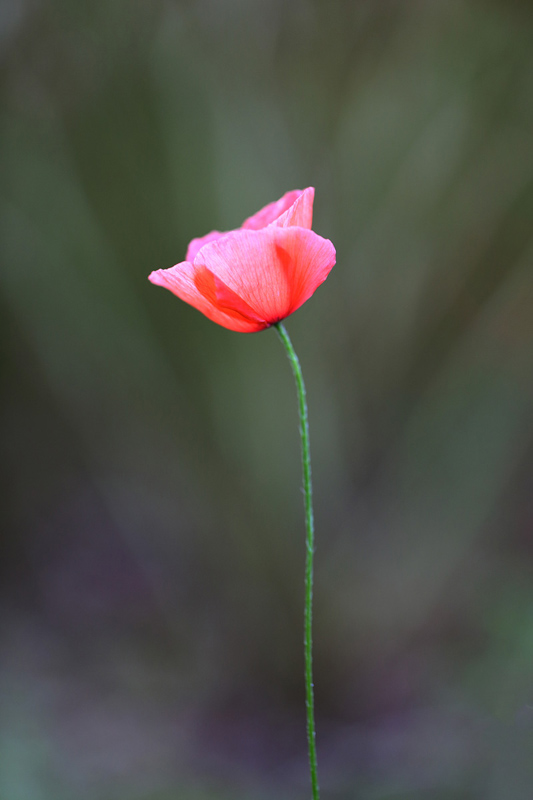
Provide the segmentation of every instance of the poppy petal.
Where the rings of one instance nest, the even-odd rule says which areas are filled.
[[[335,263],[335,249],[330,241],[305,228],[295,226],[285,227],[271,225],[260,230],[243,230],[235,231],[204,246],[195,259],[195,267],[205,267],[267,324],[272,324],[286,317],[306,301],[326,278]]]
[[[214,230],[205,235],[205,236],[193,239],[190,243],[187,250],[185,261],[192,263],[200,249],[206,244],[219,238],[226,233]]]
[[[182,262],[169,269],[161,269],[151,273],[149,279],[152,283],[163,287],[169,290],[174,294],[200,311],[211,320],[231,330],[239,332],[257,332],[267,327],[267,323],[263,322],[250,310],[252,317],[241,312],[247,308],[245,303],[226,287],[222,287],[222,282],[214,276],[210,279],[208,270],[203,271],[189,262]],[[231,307],[230,299],[234,300],[241,310]],[[216,300],[219,292],[223,295],[223,301]]]
[[[314,195],[315,191],[313,187],[309,187],[302,192],[292,205],[273,222],[271,224],[282,227],[295,226],[311,229],[312,227]]]
[[[302,190],[292,190],[284,195],[278,200],[267,205],[255,214],[244,221],[241,227],[242,229],[259,230],[274,222],[296,202],[302,193]]]

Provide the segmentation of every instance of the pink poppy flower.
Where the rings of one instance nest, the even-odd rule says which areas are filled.
[[[192,240],[187,251],[186,260],[169,269],[161,269],[151,273],[149,280],[153,283],[164,287],[199,310],[211,320],[231,330],[241,332],[254,332],[262,330],[284,319],[309,299],[319,285],[325,280],[335,263],[336,255],[334,245],[311,230],[313,209],[314,189],[310,187],[302,191],[296,190],[287,193],[279,200],[266,206],[244,222],[239,229],[228,232],[212,231],[203,237]]]

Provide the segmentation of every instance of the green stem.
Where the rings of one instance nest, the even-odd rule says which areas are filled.
[[[316,737],[314,714],[314,696],[312,663],[312,608],[313,586],[314,524],[313,514],[311,470],[308,417],[305,386],[299,361],[284,325],[280,321],[275,326],[289,358],[295,379],[297,389],[299,408],[303,476],[305,499],[306,537],[305,596],[304,629],[305,682],[307,718],[307,732],[310,773],[313,800],[319,800],[319,792],[317,770]]]

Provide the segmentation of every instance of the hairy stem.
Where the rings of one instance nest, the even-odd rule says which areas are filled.
[[[313,800],[319,800],[319,791],[317,771],[316,737],[314,713],[314,696],[312,642],[313,559],[314,551],[314,524],[312,500],[312,486],[308,416],[305,385],[299,361],[284,325],[280,322],[275,325],[290,361],[296,384],[299,408],[303,478],[305,498],[306,539],[305,590],[304,635],[305,683],[306,696],[307,728],[310,774]]]

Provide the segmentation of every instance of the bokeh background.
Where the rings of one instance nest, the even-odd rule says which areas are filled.
[[[290,189],[316,186],[315,229],[337,245],[338,264],[314,297],[287,324],[304,368],[309,394],[317,524],[315,657],[319,760],[323,796],[330,800],[528,800],[533,794],[533,12],[530,2],[463,0],[145,0],[3,0],[0,16],[1,146],[2,509],[0,619],[0,797],[7,800],[297,800],[308,798],[302,675],[303,519],[296,402],[289,364],[273,330],[249,336],[225,331],[147,280],[149,271],[182,261],[189,240],[213,228],[228,229]]]

